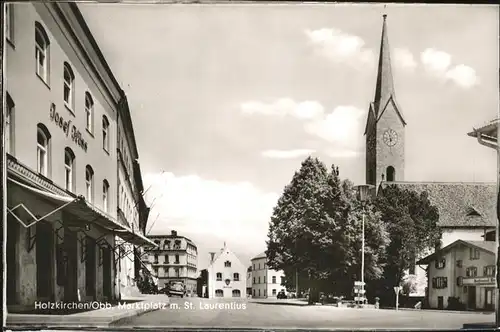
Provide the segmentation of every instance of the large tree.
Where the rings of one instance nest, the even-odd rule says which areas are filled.
[[[377,209],[381,212],[383,220],[389,233],[390,243],[387,248],[384,272],[384,277],[379,287],[382,295],[390,294],[392,299],[394,293],[392,288],[401,284],[405,275],[404,271],[411,267],[415,262],[415,258],[440,244],[441,234],[440,228],[437,225],[439,218],[439,214],[437,208],[430,203],[427,193],[423,192],[419,194],[414,191],[403,189],[395,185],[391,185],[383,189],[383,193],[377,197],[376,202]]]
[[[286,187],[275,208],[269,225],[267,257],[270,268],[283,269],[287,275],[286,284],[294,288],[295,272],[299,271],[299,288],[304,289],[310,288],[313,294],[320,289],[346,295],[350,294],[354,280],[360,276],[361,238],[361,227],[362,213],[361,206],[353,193],[353,188],[350,182],[342,182],[339,177],[338,169],[333,166],[330,171],[316,158],[308,157],[302,164],[300,170],[296,172],[290,184]],[[387,238],[378,214],[370,206],[366,209],[365,228],[367,241],[365,251],[367,276],[378,278],[381,274],[380,261],[384,251]],[[310,301],[314,300],[310,295]]]

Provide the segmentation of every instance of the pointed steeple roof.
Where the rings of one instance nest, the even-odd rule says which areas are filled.
[[[375,96],[373,104],[374,115],[378,121],[389,103],[393,103],[396,110],[403,123],[406,124],[402,114],[397,104],[395,96],[394,82],[393,78],[389,45],[386,20],[387,16],[388,15],[384,14],[379,57],[377,79],[376,83]]]

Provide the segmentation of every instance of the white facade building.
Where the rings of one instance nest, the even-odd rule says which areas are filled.
[[[224,243],[224,248],[222,248],[218,254],[212,252],[211,262],[208,268],[208,298],[244,298],[246,293],[246,275],[247,269],[233,252]]]
[[[251,260],[252,264],[252,298],[261,298],[276,297],[278,293],[282,290],[286,292],[286,287],[282,285],[284,282],[285,275],[283,271],[277,270],[269,269],[267,265],[267,257],[265,251]]]

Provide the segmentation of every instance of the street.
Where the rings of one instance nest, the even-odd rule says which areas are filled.
[[[494,319],[494,314],[420,311],[403,310],[365,309],[339,308],[331,306],[302,306],[282,304],[277,304],[263,301],[258,303],[245,300],[234,301],[227,299],[222,300],[193,298],[171,298],[171,304],[169,309],[154,311],[131,319],[118,322],[116,326],[131,327],[197,327],[270,328],[329,328],[342,329],[365,328],[388,329],[403,328],[426,329],[460,329],[469,324],[479,324],[492,323]],[[214,308],[221,304],[227,308]]]

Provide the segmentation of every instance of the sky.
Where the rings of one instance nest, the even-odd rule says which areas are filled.
[[[494,152],[466,135],[472,128],[498,117],[498,61],[499,57],[498,6],[449,5],[378,5],[293,4],[187,5],[89,4],[79,3],[79,7],[118,81],[128,96],[148,200],[152,207],[149,223],[152,235],[175,231],[192,239],[198,246],[200,269],[206,268],[210,251],[216,251],[226,243],[249,266],[249,259],[265,250],[269,220],[277,200],[307,155],[316,156],[329,165],[333,163],[339,167],[340,176],[357,184],[364,183],[365,163],[363,134],[369,103],[373,101],[382,25],[382,14],[386,13],[396,96],[407,122],[405,145],[405,181],[496,181],[496,157]]]

